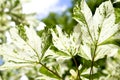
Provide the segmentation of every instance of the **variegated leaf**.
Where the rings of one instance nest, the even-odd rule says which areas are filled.
[[[114,9],[112,5],[111,1],[107,1],[102,3],[96,10],[94,15],[92,17],[92,14],[90,10],[85,1],[86,0],[82,0],[79,7],[79,10],[77,6],[77,10],[75,5],[75,11],[78,12],[79,12],[79,17],[74,17],[74,19],[78,21],[79,22],[79,26],[81,29],[81,44],[82,42],[81,47],[80,53],[79,55],[89,60],[92,60],[93,56],[97,56],[96,60],[103,57],[103,56],[107,54],[111,54],[112,52],[112,50],[110,52],[109,49],[112,49],[117,48],[114,44],[112,44],[112,48],[110,48],[110,46],[111,45],[107,44],[106,45],[103,43],[107,43],[108,39],[109,39],[115,35],[117,33],[118,33],[120,25],[119,23],[115,24],[115,18]],[[84,16],[84,22],[79,19],[81,18],[83,18]],[[75,12],[73,15],[75,16]],[[103,46],[103,44],[104,44],[106,46]],[[117,49],[115,52],[117,53]],[[77,15],[78,16],[78,13],[76,13]],[[82,17],[81,16],[82,13]]]
[[[68,55],[71,56],[72,54],[72,56],[77,54],[79,50],[80,41],[79,37],[80,39],[80,34],[79,30],[81,30],[79,28],[81,27],[77,26],[76,26],[72,35],[68,36],[67,34],[62,32],[62,29],[58,26],[57,25],[55,30],[53,30],[51,29],[52,34],[53,38],[53,43],[56,48],[58,48],[58,50],[62,51]]]
[[[21,37],[18,33],[18,30],[15,28],[11,28],[10,30],[10,34],[12,39],[12,43],[10,44],[5,44],[0,46],[0,55],[4,56],[3,57],[3,59],[5,63],[1,66],[0,65],[0,69],[6,69],[10,68],[23,66],[27,65],[31,65],[32,66],[34,64],[38,63],[40,59],[41,53],[41,41],[39,37],[37,35],[35,31],[32,27],[26,27],[26,29],[27,41],[26,41],[23,39]]]

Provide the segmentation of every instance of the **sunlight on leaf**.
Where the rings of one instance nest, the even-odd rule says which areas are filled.
[[[92,14],[90,10],[85,1],[86,0],[82,0],[78,9],[76,9],[76,6],[78,6],[78,4],[76,4],[75,9],[73,11],[79,12],[79,17],[73,17],[77,22],[78,20],[79,26],[81,29],[81,37],[82,41],[80,54],[79,55],[89,60],[90,60],[97,55],[97,56],[96,60],[101,58],[108,54],[111,54],[113,49],[113,51],[117,53],[117,50],[118,48],[114,45],[113,43],[112,48],[107,44],[106,45],[104,44],[106,46],[102,46],[102,42],[103,43],[107,40],[114,36],[117,32],[118,34],[120,24],[119,23],[115,24],[115,18],[114,9],[111,2],[109,1],[107,1],[101,4],[96,10],[94,15],[92,17]],[[79,19],[85,17],[85,21],[84,22]],[[73,16],[78,15],[78,13],[74,14],[73,12]],[[117,48],[116,50],[114,51],[115,48]],[[111,49],[112,49],[110,52],[109,49]],[[81,16],[82,13],[82,17]],[[85,22],[87,23],[84,23]]]
[[[89,45],[81,45],[81,50],[79,55],[83,57],[88,60],[92,60],[91,55],[91,51],[90,47],[87,46]]]
[[[41,51],[41,41],[40,37],[36,34],[35,30],[31,27],[30,28],[26,27],[26,34],[28,38],[27,44],[34,50],[38,58],[40,59],[41,54],[42,56]]]
[[[1,47],[0,50],[0,54],[3,55],[3,59],[5,62],[5,64],[1,66],[0,66],[2,70],[2,67],[7,69],[8,68],[12,68],[8,66],[12,66],[15,67],[13,66],[19,67],[20,65],[22,66],[26,65],[30,64],[28,65],[37,64],[35,63],[39,62],[39,58],[41,54],[41,49],[40,44],[41,46],[40,39],[37,35],[35,31],[34,32],[33,28],[29,27],[31,28],[26,27],[26,31],[28,39],[26,43],[23,39],[22,39],[18,33],[17,29],[15,28],[11,28],[10,30],[10,34],[12,39],[12,43],[10,44],[5,44],[0,46]]]
[[[106,45],[99,46],[96,52],[96,54],[95,61],[99,59],[104,57],[106,54],[109,58],[110,57],[114,56],[117,52],[118,54],[118,47],[114,45],[110,44]]]
[[[73,34],[69,36],[65,33],[63,33],[61,28],[58,26],[57,25],[55,30],[57,31],[51,30],[53,38],[53,43],[56,48],[59,48],[57,49],[64,52],[68,55],[71,56],[72,54],[72,56],[77,54],[79,50],[80,41],[79,40],[80,36],[80,32],[78,31],[79,32],[76,31],[77,29],[74,30]],[[79,29],[79,26],[76,26],[76,29],[78,27]]]

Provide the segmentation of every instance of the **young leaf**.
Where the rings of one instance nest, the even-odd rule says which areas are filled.
[[[92,13],[86,2],[83,0],[81,0],[81,3],[77,3],[73,9],[73,17],[76,21],[81,22],[85,24],[87,24],[91,18],[92,17]]]
[[[72,56],[77,54],[79,50],[80,43],[79,39],[80,37],[80,32],[75,30],[77,30],[77,29],[75,29],[72,35],[68,36],[67,34],[62,32],[62,29],[58,26],[57,25],[55,30],[57,31],[55,31],[51,29],[53,39],[53,43],[55,47],[59,50],[65,52],[63,53],[67,53],[65,54],[71,56],[72,54]],[[78,26],[77,25],[76,28],[78,27],[78,29],[78,31],[80,27]]]

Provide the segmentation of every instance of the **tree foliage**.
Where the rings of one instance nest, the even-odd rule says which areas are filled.
[[[96,9],[94,13],[94,15],[85,0],[80,0],[82,1],[78,2],[74,5],[73,12],[73,19],[77,21],[77,25],[73,27],[73,31],[69,34],[68,33],[64,27],[57,25],[55,26],[51,25],[45,26],[45,27],[42,31],[37,32],[33,26],[27,26],[21,25],[17,27],[10,28],[9,32],[12,40],[13,41],[9,44],[4,44],[0,45],[0,58],[2,62],[0,64],[0,70],[2,71],[6,71],[14,68],[19,69],[23,69],[24,70],[28,69],[28,71],[34,70],[34,71],[26,73],[27,74],[29,79],[42,80],[96,80],[119,80],[120,78],[120,61],[119,63],[120,52],[119,47],[120,47],[119,43],[120,39],[119,37],[120,33],[120,26],[119,19],[116,23],[116,18],[118,15],[118,13],[116,17],[116,12],[111,1],[106,1],[100,4]],[[30,76],[30,75],[35,75],[31,77]]]
[[[5,43],[6,42],[6,38],[5,33],[10,27],[14,27],[21,24],[31,26],[29,25],[33,26],[37,26],[37,24],[35,24],[39,22],[34,18],[35,13],[34,15],[34,13],[32,14],[26,14],[22,12],[22,2],[19,0],[13,0],[15,1],[11,0],[1,0],[0,3],[0,44]]]

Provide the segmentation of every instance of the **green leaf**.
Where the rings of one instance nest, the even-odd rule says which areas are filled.
[[[82,13],[81,11],[80,13],[79,3],[77,3],[73,9],[73,18],[77,21],[79,22],[80,20],[81,22],[86,24],[85,18],[83,14]]]
[[[71,57],[69,55],[64,52],[57,49],[56,47],[52,46],[51,45],[50,50],[52,50],[57,56],[58,54],[58,58],[60,56],[67,57]]]
[[[119,15],[120,11],[120,8],[115,8],[115,13],[116,19],[116,23],[120,22],[120,13]]]
[[[113,44],[119,46],[120,46],[120,39],[109,39],[105,41],[101,44],[100,45]]]
[[[48,70],[44,67],[42,66],[39,71],[41,71],[39,72],[51,78],[54,78],[59,79],[59,77],[58,77],[54,74]]]
[[[42,44],[41,45],[42,52],[41,50],[42,55],[41,58],[43,58],[46,52],[49,48],[52,43],[52,36],[50,31],[46,26],[45,28],[42,32],[41,37]]]
[[[113,4],[114,7],[116,8],[120,8],[120,1],[118,0],[119,1],[116,0]]]
[[[22,39],[26,41],[27,40],[27,36],[26,36],[24,27],[21,23],[17,28],[18,29],[18,33]]]
[[[107,76],[101,72],[102,73],[98,72],[94,74],[93,75],[93,79],[96,80],[100,78],[102,76]],[[89,76],[91,75],[87,74],[83,74],[85,75],[81,75],[84,77],[88,79],[89,79]]]

